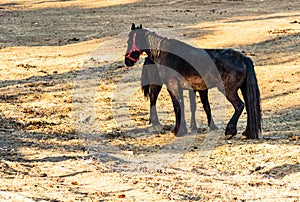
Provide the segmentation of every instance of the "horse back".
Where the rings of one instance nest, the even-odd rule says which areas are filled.
[[[214,62],[220,73],[227,72],[241,72],[241,73],[246,71],[245,59],[247,58],[245,55],[240,52],[233,49],[205,49],[208,54]]]

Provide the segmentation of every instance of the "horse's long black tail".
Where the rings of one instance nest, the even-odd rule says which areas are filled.
[[[150,83],[148,73],[147,64],[150,64],[149,61],[152,61],[147,57],[145,60],[144,64],[142,68],[141,83],[142,90],[144,94],[144,97],[149,98],[150,94]]]
[[[260,97],[260,93],[254,69],[254,67],[253,63],[251,59],[247,57],[245,57],[244,62],[246,63],[247,69],[247,77],[241,89],[244,99],[246,105],[247,115],[247,126],[244,134],[247,138],[252,139],[257,139],[260,137],[262,128],[262,119],[261,110]]]

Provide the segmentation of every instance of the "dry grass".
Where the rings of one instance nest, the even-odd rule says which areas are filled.
[[[266,1],[201,1],[201,7],[196,1],[139,1],[23,1],[0,1],[0,14],[4,23],[0,24],[0,67],[0,89],[0,201],[274,201],[300,201],[300,154],[299,102],[300,98],[299,33],[299,2]],[[240,140],[240,133],[246,125],[246,114],[242,115],[238,126],[239,136],[229,141],[222,138],[224,126],[233,112],[229,102],[219,104],[214,100],[219,95],[214,89],[209,92],[214,115],[221,130],[212,133],[207,130],[205,116],[199,102],[197,118],[199,132],[184,138],[175,138],[169,132],[174,120],[170,99],[165,87],[159,97],[159,117],[166,126],[166,133],[160,134],[152,131],[148,124],[148,102],[139,90],[139,79],[142,61],[132,68],[124,67],[122,60],[117,60],[104,73],[96,66],[91,67],[86,65],[90,53],[110,40],[110,35],[116,35],[138,19],[147,27],[165,28],[180,32],[192,38],[202,47],[214,48],[233,47],[242,51],[254,60],[262,98],[264,140]],[[139,75],[124,83],[124,75],[132,74]],[[118,95],[126,97],[125,101],[116,99]],[[186,103],[187,121],[189,116],[189,107]],[[218,114],[222,114],[224,119],[218,119]],[[54,23],[47,24],[48,18]],[[83,93],[76,97],[76,92]]]

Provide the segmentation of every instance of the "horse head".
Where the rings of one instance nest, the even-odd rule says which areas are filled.
[[[128,36],[128,40],[127,43],[128,45],[127,50],[125,56],[125,62],[126,66],[133,66],[139,59],[139,58],[143,51],[140,47],[141,47],[140,39],[139,38],[139,34],[136,34],[143,29],[141,23],[140,25],[136,27],[134,23],[132,23],[131,30],[131,31]]]

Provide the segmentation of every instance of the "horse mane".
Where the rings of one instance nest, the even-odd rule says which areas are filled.
[[[180,53],[183,56],[182,50],[188,50],[195,47],[190,46],[190,45],[179,40],[166,37],[158,35],[156,32],[150,31],[146,29],[140,29],[143,30],[144,37],[145,37],[148,44],[145,44],[151,53],[154,57],[159,58],[159,57],[162,52],[166,52],[175,54],[175,55]]]
[[[170,39],[166,38],[168,37],[164,37],[157,34],[156,32],[147,30],[148,29],[144,29],[145,35],[145,37],[148,42],[147,47],[148,45],[148,48],[155,57],[158,57],[160,55],[162,48],[162,44]]]

